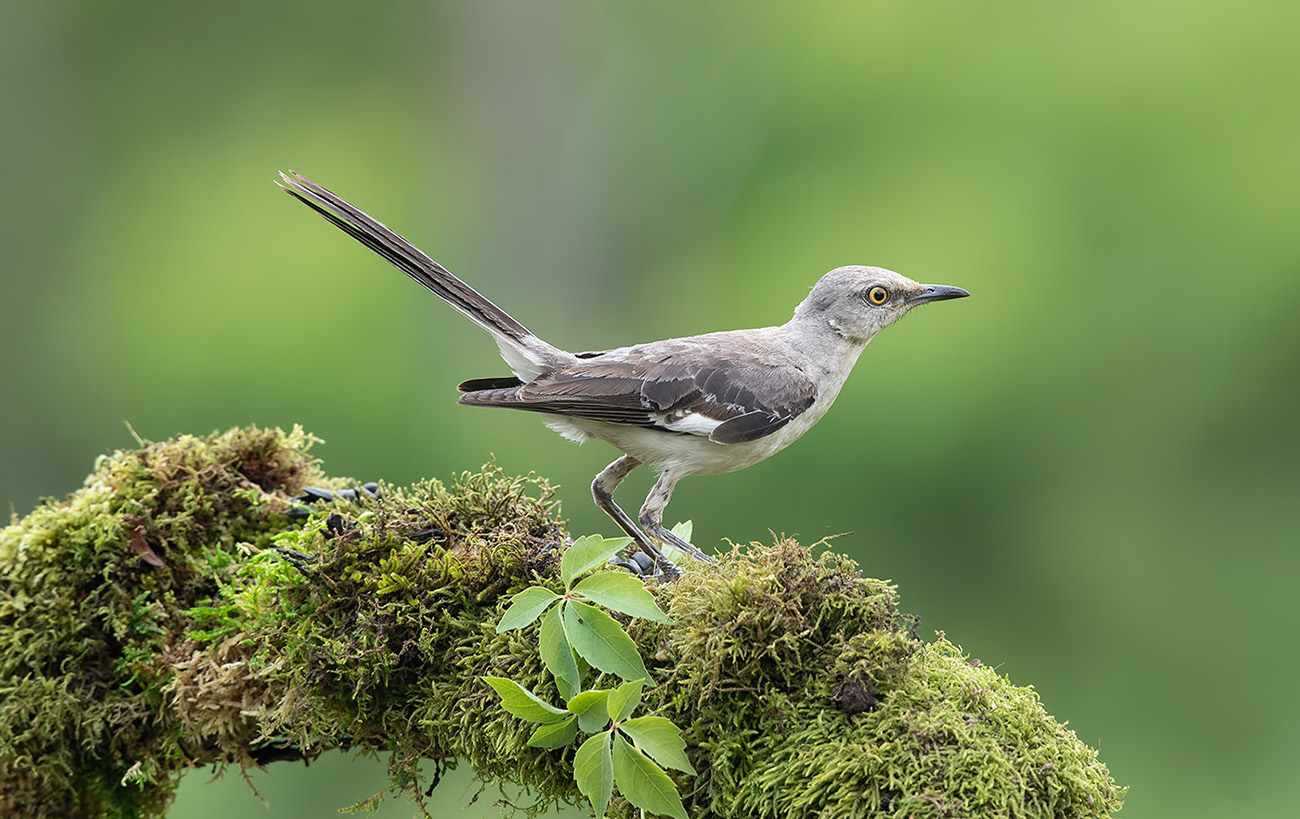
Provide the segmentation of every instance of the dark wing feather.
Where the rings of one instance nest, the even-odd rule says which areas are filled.
[[[783,427],[793,419],[793,415],[779,416],[760,411],[753,411],[730,419],[715,428],[709,437],[717,443],[732,444],[759,439],[776,431]]]
[[[487,378],[470,379],[458,384],[457,391],[464,393],[502,389],[522,386],[524,382],[516,377],[491,377]]]

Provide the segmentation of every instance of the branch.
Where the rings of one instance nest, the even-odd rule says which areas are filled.
[[[499,634],[494,629],[511,593],[538,583],[559,589],[558,557],[569,542],[542,479],[508,477],[495,467],[404,488],[384,486],[379,500],[333,501],[303,518],[293,499],[308,485],[342,488],[351,484],[323,476],[306,434],[245,428],[205,437],[186,436],[102,458],[84,487],[62,501],[49,501],[0,532],[0,814],[31,816],[163,816],[183,772],[198,765],[249,767],[312,758],[331,748],[356,748],[389,755],[393,790],[423,798],[422,761],[433,760],[435,773],[464,759],[480,778],[526,786],[540,808],[582,802],[572,779],[573,748],[550,752],[525,746],[531,727],[506,714],[482,676],[504,676],[558,702],[553,681],[538,658],[536,627]],[[682,726],[696,777],[674,773],[691,817],[834,817],[992,815],[1027,817],[1104,817],[1119,809],[1124,794],[1091,749],[1044,712],[1033,690],[1014,686],[943,639],[925,643],[898,609],[894,587],[862,576],[850,559],[784,541],[733,549],[711,565],[692,564],[682,580],[652,588],[672,625],[633,621],[630,629],[658,686],[645,690],[643,713],[657,713]],[[629,818],[635,811],[616,796],[609,815]]]

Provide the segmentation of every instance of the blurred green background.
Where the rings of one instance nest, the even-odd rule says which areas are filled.
[[[149,439],[245,424],[302,425],[329,442],[318,450],[332,474],[407,482],[496,461],[510,472],[538,471],[557,481],[573,532],[613,532],[586,487],[614,452],[600,442],[576,449],[526,415],[457,407],[457,381],[507,372],[486,335],[273,187],[276,170],[296,168],[373,212],[556,344],[578,350],[783,320],[824,270],[847,263],[883,264],[919,280],[965,286],[975,298],[925,308],[872,343],[828,418],[789,451],[743,473],[683,482],[669,518],[693,518],[700,546],[792,532],[807,542],[852,529],[833,545],[901,586],[904,609],[1041,696],[1131,788],[1126,816],[1275,817],[1295,809],[1300,746],[1296,637],[1300,249],[1300,117],[1295,3],[804,3],[785,12],[747,4],[178,2],[6,3],[0,45],[3,259],[0,499],[18,513],[77,487],[98,453],[134,444],[124,420]],[[253,777],[274,816],[327,816],[382,786],[382,764],[335,756],[309,768],[279,764]],[[262,807],[239,777],[197,771],[184,782],[174,817],[213,817]],[[462,771],[434,794],[438,816],[499,816]],[[636,508],[650,476],[633,476],[620,498]],[[411,805],[388,802],[381,816],[410,816]]]

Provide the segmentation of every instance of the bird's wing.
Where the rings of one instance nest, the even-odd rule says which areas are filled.
[[[760,361],[742,349],[733,350],[734,355],[719,356],[715,347],[708,356],[697,355],[697,348],[679,341],[617,350],[574,363],[517,386],[466,392],[460,403],[485,406],[500,406],[708,437],[718,443],[737,443],[759,439],[780,429],[811,406],[816,397],[816,386],[801,370],[785,362]],[[491,378],[465,384],[469,388],[492,383]]]

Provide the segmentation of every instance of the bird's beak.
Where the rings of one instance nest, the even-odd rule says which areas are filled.
[[[922,285],[922,291],[908,298],[907,303],[911,305],[925,304],[929,302],[961,298],[970,296],[969,292],[959,287],[940,285]]]

